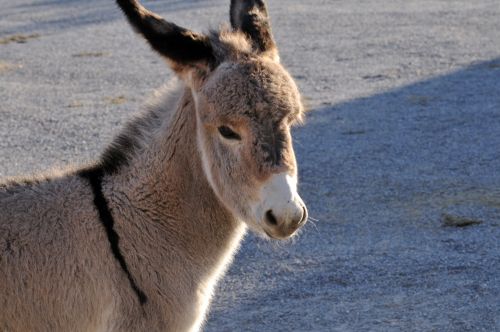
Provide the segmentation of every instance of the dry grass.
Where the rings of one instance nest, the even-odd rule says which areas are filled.
[[[120,105],[126,103],[127,101],[126,97],[121,95],[122,96],[113,97],[109,97],[105,98],[106,102],[113,105]]]
[[[350,130],[342,132],[340,133],[343,135],[360,135],[365,134],[369,131],[361,129],[359,130]]]
[[[29,40],[31,39],[35,39],[40,37],[40,34],[29,34],[31,35],[15,34],[17,35],[13,35],[5,37],[0,39],[0,45],[5,45],[11,43],[25,43]]]
[[[0,73],[1,73],[17,68],[21,68],[21,65],[18,65],[6,62],[0,60]]]
[[[85,105],[80,101],[77,100],[73,101],[65,107],[70,108],[77,108],[82,107]]]
[[[108,56],[111,54],[104,52],[80,52],[82,53],[78,53],[71,55],[74,57],[99,57]]]
[[[411,95],[408,97],[408,101],[412,104],[422,106],[428,106],[430,103],[434,98],[428,96],[422,95]]]

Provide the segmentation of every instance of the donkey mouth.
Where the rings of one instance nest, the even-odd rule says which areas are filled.
[[[292,228],[287,228],[286,230],[278,228],[277,228],[273,231],[272,231],[268,229],[263,229],[264,233],[271,239],[276,240],[285,240],[290,238],[297,233],[297,230],[301,227],[290,227]]]
[[[264,229],[265,234],[270,238],[274,240],[280,240],[280,238],[278,238],[272,235],[269,231],[265,230]]]
[[[293,233],[289,235],[283,236],[284,237],[274,235],[267,231],[265,231],[266,234],[270,239],[279,241],[288,239]]]

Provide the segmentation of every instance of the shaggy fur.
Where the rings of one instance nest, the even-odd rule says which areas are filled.
[[[301,209],[300,218],[287,215],[281,223],[273,216],[266,227],[251,212],[268,180],[275,174],[285,173],[295,178],[297,172],[290,134],[290,124],[301,120],[303,110],[297,88],[289,75],[269,52],[251,47],[254,42],[235,25],[233,31],[226,30],[198,39],[185,32],[191,42],[173,44],[185,50],[167,51],[168,45],[153,46],[169,63],[182,79],[160,93],[143,114],[130,122],[95,164],[27,181],[13,180],[0,185],[0,331],[198,331],[203,324],[215,284],[230,264],[248,225],[256,232],[278,238],[290,237],[307,220],[307,213],[299,197],[294,198]],[[149,13],[135,1],[118,1],[132,23],[152,43],[141,27]],[[181,52],[193,52],[193,39],[209,45],[210,54],[183,57]],[[239,141],[224,139],[217,129],[225,125],[242,137]],[[171,31],[155,23],[154,27],[167,34]],[[248,8],[233,1],[233,8]]]

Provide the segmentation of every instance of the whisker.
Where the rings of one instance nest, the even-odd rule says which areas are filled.
[[[319,230],[315,222],[315,221],[319,221],[317,220],[312,221],[310,217],[308,219],[309,222],[307,223],[313,226],[315,230],[319,232]]]

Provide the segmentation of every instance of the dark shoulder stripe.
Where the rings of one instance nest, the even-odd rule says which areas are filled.
[[[138,287],[128,268],[126,261],[119,248],[119,236],[114,229],[114,220],[106,200],[102,191],[102,180],[104,173],[103,169],[98,167],[80,171],[79,175],[89,181],[94,195],[94,203],[98,211],[101,222],[105,229],[112,253],[116,260],[119,262],[120,266],[126,275],[134,292],[135,292],[141,305],[145,304],[147,301],[147,297],[143,291]]]

